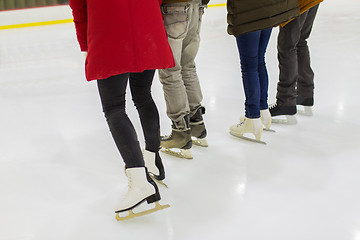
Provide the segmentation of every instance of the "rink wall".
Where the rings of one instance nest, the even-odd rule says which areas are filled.
[[[1,11],[0,14],[0,29],[18,28],[20,27],[35,26],[46,25],[67,22],[72,22],[72,15],[70,7],[67,4],[62,6],[43,7],[26,9],[17,10]]]
[[[5,10],[22,9],[35,7],[52,6],[64,4],[68,4],[68,1],[66,0],[0,0],[0,11]]]
[[[72,15],[70,7],[67,4],[62,6],[41,7],[37,8],[23,9],[16,10],[0,11],[0,30],[26,27],[46,25],[65,23],[72,22]],[[225,0],[212,0],[208,8],[215,7],[221,7],[225,6]]]

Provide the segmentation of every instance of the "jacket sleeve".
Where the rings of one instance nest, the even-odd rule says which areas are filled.
[[[87,4],[87,0],[69,0],[69,4],[72,10],[75,25],[77,37],[81,50],[82,51],[87,51]]]

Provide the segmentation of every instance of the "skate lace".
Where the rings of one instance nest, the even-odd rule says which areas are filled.
[[[168,140],[172,138],[172,134],[168,135],[166,135],[160,136],[160,140],[163,141],[164,141]]]
[[[242,120],[244,121],[239,121],[241,122],[236,125],[239,127],[244,124],[245,124],[246,119]]]
[[[269,109],[272,109],[276,107],[277,105],[277,103],[274,103],[269,105]]]
[[[164,135],[160,137],[160,140],[163,141],[169,139],[171,135]]]

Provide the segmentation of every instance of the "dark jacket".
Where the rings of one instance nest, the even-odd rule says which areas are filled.
[[[254,31],[265,29],[276,26],[291,19],[292,18],[299,15],[299,9],[298,0],[227,0],[227,6],[228,14],[227,18],[228,24],[228,33],[235,36]]]

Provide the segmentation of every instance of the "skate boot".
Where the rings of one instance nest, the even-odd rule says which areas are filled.
[[[166,187],[168,186],[162,181],[165,179],[165,172],[159,152],[153,152],[146,150],[144,150],[143,153],[143,157],[145,162],[145,166],[147,167],[149,175],[151,176],[154,181]]]
[[[232,135],[246,140],[264,144],[266,144],[265,142],[261,141],[260,140],[262,135],[263,129],[262,123],[260,118],[252,119],[248,118],[244,116],[240,118],[240,123],[232,126],[230,128],[230,134]],[[255,137],[255,139],[247,137],[244,136],[245,133],[252,133]]]
[[[270,129],[270,128],[272,121],[271,115],[269,109],[263,109],[265,110],[260,110],[261,117],[261,121],[264,126],[264,130],[269,131],[275,132],[273,131],[275,130]]]
[[[277,103],[270,105],[269,110],[272,117],[272,123],[289,124],[296,124],[297,122],[295,115],[297,112],[296,106],[285,106],[277,105]],[[278,116],[285,116],[286,119],[280,118],[273,118]]]
[[[161,199],[158,188],[155,182],[151,178],[148,174],[146,167],[138,167],[134,168],[126,168],[126,175],[128,179],[128,192],[118,206],[115,211],[117,220],[120,221],[133,218],[139,216],[141,216],[152,213],[159,210],[170,207],[170,205],[160,205],[159,200]],[[133,209],[145,201],[147,201],[148,204],[155,203],[155,207],[151,209],[144,211],[136,213],[133,212]],[[120,214],[128,212],[128,216],[120,216]]]
[[[299,96],[297,96],[296,100],[296,104],[298,107],[298,113],[307,116],[313,116],[312,107],[314,103],[314,102],[313,98],[307,98]],[[303,106],[303,109],[299,108],[299,105]]]
[[[202,115],[205,114],[205,108],[201,106],[196,110],[196,111],[194,115],[190,118],[190,123],[191,133],[192,143],[196,145],[204,147],[208,147],[208,144],[206,139],[207,133],[204,123]]]
[[[173,128],[170,136],[161,136],[161,144],[160,142],[161,150],[162,152],[175,156],[188,159],[192,159],[193,157],[191,152],[190,149],[192,146],[192,142],[190,130],[180,130]]]

